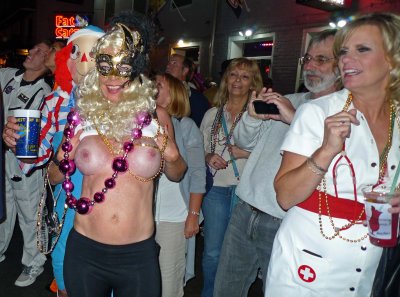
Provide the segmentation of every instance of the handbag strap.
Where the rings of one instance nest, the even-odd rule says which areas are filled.
[[[227,138],[226,145],[232,144],[230,142],[230,138],[232,135],[232,133],[228,133],[228,131],[226,122],[223,112],[222,115],[221,120],[223,128]],[[238,171],[236,163],[234,158],[231,152],[229,152],[230,159],[232,163],[233,170],[236,178],[239,180],[239,171]]]

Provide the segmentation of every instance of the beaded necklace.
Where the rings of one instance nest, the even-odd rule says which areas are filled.
[[[321,235],[326,239],[331,240],[337,237],[348,242],[353,243],[360,242],[366,238],[367,238],[368,234],[363,235],[360,239],[350,239],[343,237],[339,232],[350,228],[359,222],[360,222],[364,212],[364,208],[356,218],[340,228],[335,226],[333,219],[330,213],[325,177],[323,177],[321,181],[320,188],[324,194],[326,208],[329,220],[334,232],[333,236],[327,236],[323,230],[322,217],[322,195],[320,190],[318,193],[318,199],[319,203],[318,205],[319,211],[318,218]],[[390,107],[389,130],[387,143],[379,158],[380,162],[378,183],[382,182],[387,168],[387,159],[392,143],[394,123],[396,116],[396,112],[394,104],[390,101]],[[357,197],[356,182],[355,171],[352,163],[348,157],[345,150],[345,144],[343,144],[341,155],[335,162],[333,170],[333,175],[336,199],[338,197],[338,193],[336,183],[337,165],[342,158],[346,160],[349,166],[352,177],[355,202],[357,201]],[[348,111],[348,110],[353,99],[352,93],[349,93],[342,111]]]
[[[218,110],[217,112],[211,128],[211,137],[210,141],[211,153],[215,153],[215,148],[218,141],[218,136],[219,132],[222,127],[222,117],[224,110],[224,106],[226,105],[222,105]],[[247,107],[247,102],[246,102],[243,107],[241,111],[236,117],[233,122],[229,132],[226,136],[226,142],[225,140],[223,151],[221,152],[221,156],[222,156],[227,146],[228,140],[232,139],[233,133],[233,132],[237,124],[240,120]]]
[[[116,180],[119,173],[123,173],[127,171],[129,166],[126,160],[128,153],[131,152],[134,146],[134,141],[142,138],[142,129],[150,124],[152,120],[152,118],[150,114],[146,112],[139,113],[136,117],[136,127],[132,129],[130,140],[123,144],[123,148],[124,152],[122,157],[115,157],[111,165],[114,172],[111,177],[106,179],[104,182],[105,187],[100,191],[95,193],[92,199],[85,197],[81,197],[78,201],[72,194],[74,186],[70,178],[76,168],[74,160],[69,159],[69,153],[72,151],[73,147],[71,143],[71,139],[74,135],[75,128],[80,122],[79,114],[72,110],[67,117],[68,127],[65,128],[64,133],[66,140],[61,147],[64,153],[64,159],[60,161],[59,170],[64,174],[65,178],[62,187],[66,193],[66,202],[67,206],[82,215],[90,213],[91,210],[95,203],[102,203],[105,199],[105,194],[116,186]]]
[[[150,178],[146,178],[139,176],[135,174],[128,168],[127,171],[129,174],[139,181],[144,182],[148,182],[154,179],[159,176],[163,167],[164,163],[163,153],[164,153],[167,144],[168,138],[164,133],[162,146],[161,150],[158,146],[144,143],[140,144],[135,144],[137,147],[137,145],[141,146],[150,147],[159,150],[162,156],[160,166],[157,173],[151,177]],[[95,128],[98,134],[101,138],[104,143],[107,147],[111,155],[116,156],[117,154],[115,153],[112,145],[104,134],[101,133],[99,129],[96,126]],[[158,123],[158,127],[157,132],[155,137],[157,137],[160,133],[160,126]],[[153,138],[142,136],[142,140],[144,138],[148,138],[153,139]]]

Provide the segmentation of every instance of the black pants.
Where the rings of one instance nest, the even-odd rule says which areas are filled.
[[[398,239],[397,247],[385,248],[384,247],[383,251],[378,268],[377,269],[374,281],[372,290],[371,297],[400,297],[400,239]]]
[[[159,247],[156,243],[153,237],[143,241],[131,244],[123,245],[110,245],[99,243],[84,236],[72,229],[67,240],[64,262],[64,276],[66,288],[69,297],[109,297],[113,291],[113,297],[160,297],[160,288],[161,284],[158,258],[159,252]]]

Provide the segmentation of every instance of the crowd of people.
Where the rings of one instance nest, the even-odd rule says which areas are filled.
[[[149,53],[152,47],[154,26],[146,17],[134,12],[125,12],[113,18],[106,32],[96,26],[88,26],[75,32],[66,43],[42,41],[30,50],[22,69],[0,68],[0,81],[4,114],[3,140],[5,145],[5,207],[0,204],[0,214],[5,209],[6,218],[0,225],[0,262],[4,260],[17,217],[23,236],[22,272],[14,284],[21,287],[30,286],[42,272],[46,257],[37,245],[37,213],[45,182],[49,181],[60,195],[55,207],[63,229],[50,251],[58,296],[83,297],[135,296],[179,297],[184,295],[184,286],[194,275],[196,236],[201,233],[204,237],[202,263],[203,281],[201,297],[247,296],[250,287],[257,277],[262,279],[264,296],[400,296],[400,265],[397,261],[399,247],[383,248],[369,242],[362,189],[370,185],[375,187],[391,180],[396,188],[400,158],[400,133],[398,109],[400,92],[400,16],[392,13],[373,13],[359,16],[340,30],[326,30],[313,35],[300,62],[306,92],[283,95],[265,84],[256,61],[241,57],[226,62],[213,101],[188,82],[193,75],[193,61],[178,54],[171,55],[164,71],[151,76]],[[42,113],[38,158],[21,159],[14,156],[19,128],[13,113],[17,109],[37,109]],[[255,107],[258,101],[275,106],[275,112],[261,112]],[[391,199],[389,211],[397,216],[400,211],[400,199]]]

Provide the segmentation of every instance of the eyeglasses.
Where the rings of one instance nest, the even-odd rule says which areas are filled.
[[[329,61],[334,59],[335,58],[330,58],[320,55],[314,57],[310,55],[306,54],[306,55],[300,58],[299,61],[301,65],[304,65],[310,63],[312,60],[317,66],[321,66]]]

